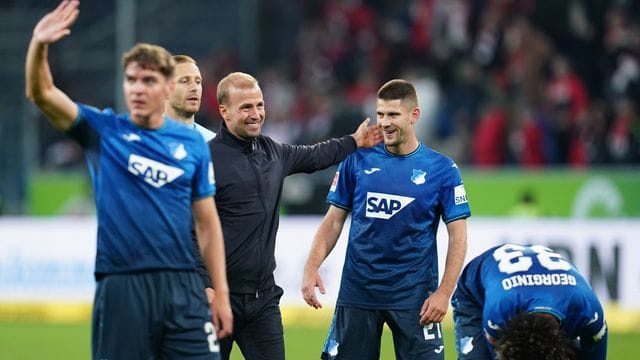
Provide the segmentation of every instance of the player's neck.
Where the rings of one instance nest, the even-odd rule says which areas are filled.
[[[407,155],[413,153],[419,147],[419,142],[416,137],[412,137],[405,142],[394,146],[389,146],[385,145],[386,150],[391,153],[397,155]]]
[[[165,107],[165,115],[170,118],[174,120],[178,121],[187,125],[192,125],[195,120],[195,113],[180,111],[171,106],[167,105]]]
[[[132,115],[131,118],[132,122],[138,126],[145,129],[152,129],[150,130],[161,128],[164,124],[164,115],[160,113],[153,113],[147,116],[141,115]]]

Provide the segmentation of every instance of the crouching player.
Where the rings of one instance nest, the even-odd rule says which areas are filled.
[[[571,263],[547,247],[536,245],[527,246],[506,244],[488,250],[472,260],[464,269],[452,298],[456,343],[459,359],[605,359],[608,333],[602,307],[590,285]]]

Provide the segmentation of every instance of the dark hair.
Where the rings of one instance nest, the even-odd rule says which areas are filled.
[[[167,50],[160,46],[146,43],[138,43],[123,55],[122,59],[125,69],[130,63],[135,62],[143,68],[159,71],[162,74],[167,78],[171,78],[173,75],[175,66],[175,62],[171,54]]]
[[[405,80],[401,79],[395,79],[387,82],[380,88],[377,94],[378,99],[385,100],[400,100],[403,102],[408,101],[412,108],[418,106],[417,94],[413,85],[409,82]]]
[[[496,358],[501,360],[578,360],[576,350],[560,326],[559,320],[551,314],[541,313],[521,313],[508,322],[502,331],[502,335],[498,340],[495,346]]]

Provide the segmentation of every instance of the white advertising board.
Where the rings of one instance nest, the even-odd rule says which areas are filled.
[[[470,218],[469,223],[467,261],[493,245],[508,242],[541,244],[555,249],[568,256],[591,282],[603,303],[615,302],[624,309],[640,311],[640,220],[583,220],[549,219],[523,220],[507,218]],[[0,222],[0,302],[91,302],[94,288],[93,267],[95,255],[96,222],[92,217],[47,218],[43,219],[1,217]],[[300,286],[303,268],[310,245],[322,217],[282,217],[280,224],[276,253],[277,266],[276,273],[277,281],[285,290],[283,305],[302,305]],[[348,226],[346,226],[337,245],[320,269],[328,292],[320,300],[331,306],[337,295],[347,240]],[[446,251],[446,228],[441,225],[438,235],[440,268],[442,273]]]

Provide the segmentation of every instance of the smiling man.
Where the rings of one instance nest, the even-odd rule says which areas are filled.
[[[275,267],[275,243],[279,220],[279,205],[285,176],[296,173],[310,173],[336,164],[359,147],[370,147],[382,141],[381,133],[373,127],[368,128],[368,118],[358,128],[354,134],[312,145],[293,145],[279,143],[266,136],[261,135],[266,116],[265,105],[262,92],[257,80],[249,74],[234,71],[219,82],[217,92],[220,113],[223,120],[216,137],[210,144],[212,158],[224,161],[214,161],[217,192],[216,199],[223,230],[228,265],[227,270],[234,321],[234,332],[232,337],[220,340],[222,359],[228,359],[234,342],[238,344],[245,359],[250,360],[264,359],[281,360],[285,358],[283,332],[279,301],[283,291],[275,282],[273,274]]]
[[[448,310],[448,303],[464,260],[467,242],[466,219],[471,213],[457,165],[452,160],[422,144],[415,135],[415,126],[420,114],[416,92],[413,84],[397,78],[384,84],[377,93],[377,123],[383,133],[385,143],[369,149],[362,149],[350,155],[340,164],[327,197],[329,208],[317,231],[304,269],[302,293],[305,302],[316,309],[322,307],[316,295],[315,288],[325,293],[324,285],[318,269],[335,246],[347,218],[351,212],[351,224],[342,278],[333,321],[321,355],[322,359],[378,360],[380,351],[380,340],[384,323],[392,330],[396,358],[401,359],[444,359],[444,345],[440,324]],[[444,274],[439,285],[436,233],[441,218],[446,225],[449,241]]]

